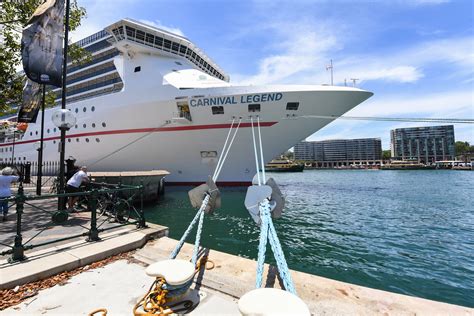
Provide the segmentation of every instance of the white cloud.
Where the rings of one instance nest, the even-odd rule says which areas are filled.
[[[385,95],[381,97],[374,96],[366,102],[349,111],[346,115],[351,116],[381,116],[412,115],[428,115],[434,117],[454,117],[452,113],[459,113],[470,114],[470,118],[474,117],[474,92],[470,90],[466,91],[446,91],[418,96],[410,94]]]
[[[258,84],[281,83],[304,84],[311,83],[320,84],[329,82],[329,73],[324,70],[331,56],[339,56],[334,62],[334,78],[336,84],[342,84],[344,79],[357,78],[363,81],[381,81],[405,83],[415,83],[425,76],[426,69],[430,67],[450,67],[450,71],[446,75],[454,78],[460,76],[459,81],[471,80],[474,76],[474,36],[430,40],[390,51],[383,51],[378,52],[376,47],[372,52],[366,52],[362,55],[348,54],[343,50],[346,44],[354,45],[353,38],[347,38],[347,28],[343,25],[335,25],[329,21],[313,21],[304,19],[296,24],[292,21],[284,20],[278,22],[264,23],[256,27],[272,36],[272,41],[269,45],[270,51],[269,55],[260,60],[257,73],[245,76],[241,74],[232,74],[232,78],[238,78],[237,84]]]
[[[179,35],[184,37],[185,36],[181,29],[171,26],[166,26],[162,24],[159,20],[155,20],[153,21],[140,19],[139,21],[143,23],[160,29]]]

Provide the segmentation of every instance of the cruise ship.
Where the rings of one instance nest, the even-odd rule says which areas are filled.
[[[87,165],[90,171],[133,171],[165,169],[170,172],[166,183],[177,184],[201,184],[214,170],[230,127],[241,121],[239,130],[218,180],[221,185],[243,185],[249,183],[256,172],[252,144],[251,119],[260,121],[264,156],[267,162],[331,122],[328,118],[307,118],[311,116],[330,116],[337,118],[370,97],[373,93],[355,88],[323,85],[253,85],[247,86],[231,85],[229,76],[200,49],[185,37],[129,19],[123,19],[76,43],[92,54],[92,60],[79,65],[69,64],[67,71],[67,108],[74,113],[78,123],[66,133],[66,157],[73,156],[79,165]],[[5,134],[0,141],[0,163],[19,163],[37,160],[36,144],[40,139],[39,119],[36,124],[29,124],[21,133]],[[46,110],[44,131],[45,135],[44,161],[57,161],[60,132],[53,124],[50,118],[60,105],[61,89],[55,89],[57,106]]]

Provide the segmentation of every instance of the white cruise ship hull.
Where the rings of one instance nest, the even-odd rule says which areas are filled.
[[[281,93],[282,97],[279,101],[262,103],[260,112],[248,112],[248,103],[224,105],[224,114],[212,115],[209,107],[203,106],[190,107],[191,121],[176,119],[175,100],[137,103],[127,98],[135,98],[124,92],[96,98],[93,102],[77,102],[70,108],[74,112],[78,109],[76,127],[67,132],[66,157],[71,156],[77,158],[77,164],[88,166],[91,171],[112,171],[165,169],[171,173],[166,182],[180,184],[202,183],[214,170],[232,121],[238,122],[242,117],[241,125],[218,181],[223,184],[232,185],[248,183],[256,173],[250,124],[250,115],[256,120],[257,114],[261,123],[261,130],[265,160],[268,161],[328,124],[332,120],[311,118],[304,116],[339,116],[369,97],[372,93],[350,88],[320,86],[278,86],[274,87],[255,88],[247,87],[247,90],[253,90],[251,94],[235,94],[235,99],[240,101],[242,96],[263,94],[271,91]],[[35,143],[40,139],[36,134],[37,128],[31,136],[27,133],[22,140],[15,142],[15,158],[21,161],[36,161]],[[45,134],[45,144],[44,161],[58,161],[59,132],[54,133],[52,124],[48,122],[54,109],[46,111],[47,123],[45,129],[51,131]],[[286,110],[287,102],[299,102],[298,110]],[[113,103],[114,107],[96,106],[103,102]],[[218,88],[219,92],[233,91],[236,87],[230,88]],[[216,152],[218,157],[205,157],[207,152]],[[90,111],[95,104],[95,111]]]

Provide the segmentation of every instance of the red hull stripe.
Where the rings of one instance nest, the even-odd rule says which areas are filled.
[[[242,182],[234,181],[218,181],[215,185],[226,187],[240,187],[244,186],[247,187],[253,184],[251,181],[240,181]],[[202,184],[206,182],[205,181],[199,182],[171,182],[165,181],[165,187],[168,186],[197,186]]]
[[[217,129],[230,128],[231,124],[214,124],[212,125],[200,125],[186,126],[170,127],[148,128],[132,129],[114,130],[94,132],[83,133],[73,134],[66,135],[66,138],[73,138],[90,136],[111,135],[122,134],[143,133],[164,132],[181,131],[196,130]],[[41,139],[31,139],[33,140],[19,141],[15,142],[15,145],[25,144],[29,143],[33,143],[38,141]],[[262,122],[259,124],[263,127],[267,127],[272,126],[278,122]],[[55,136],[53,137],[44,137],[44,141],[59,140],[61,136]],[[251,123],[241,123],[239,127],[251,127]],[[8,143],[0,144],[0,147],[13,145],[13,142]],[[234,123],[234,127],[236,126]]]

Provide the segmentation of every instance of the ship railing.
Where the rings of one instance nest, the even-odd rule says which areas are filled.
[[[95,242],[100,240],[100,233],[128,225],[134,225],[138,228],[146,228],[146,223],[143,209],[144,185],[133,185],[94,183],[88,184],[83,192],[35,195],[26,193],[22,182],[20,182],[17,192],[14,196],[0,200],[7,201],[10,207],[15,207],[16,213],[15,229],[8,229],[9,222],[2,222],[2,233],[0,237],[0,246],[6,247],[0,250],[0,256],[11,255],[10,262],[26,260],[25,251],[59,242],[86,237],[86,242]],[[86,207],[81,210],[67,210],[57,207],[71,197],[78,197]]]

